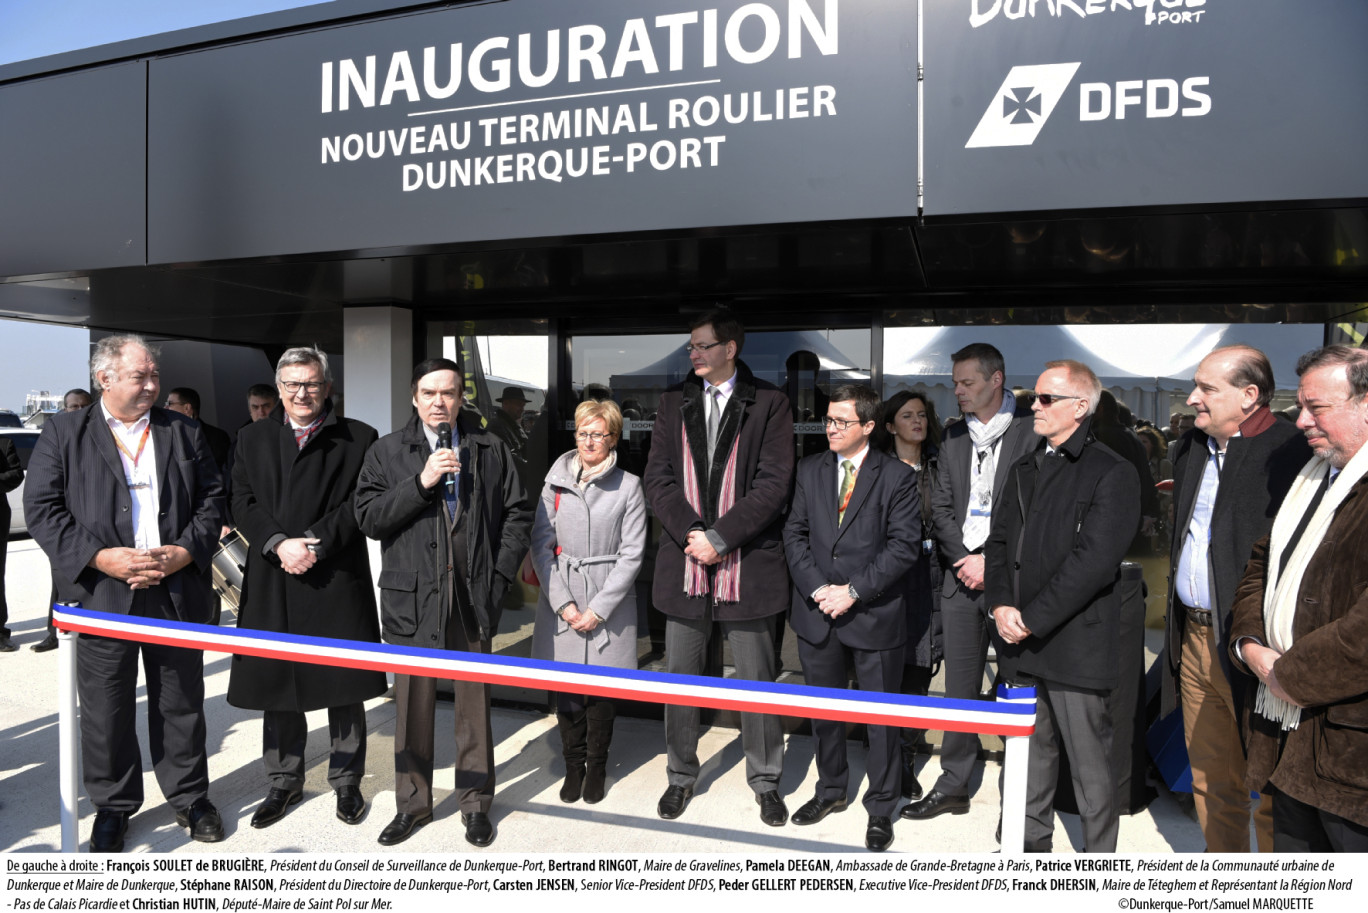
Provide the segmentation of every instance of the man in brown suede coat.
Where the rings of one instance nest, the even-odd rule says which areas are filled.
[[[1254,673],[1260,683],[1256,700],[1248,706],[1248,788],[1272,792],[1275,852],[1368,852],[1368,573],[1368,411],[1368,350],[1329,345],[1303,356],[1299,363],[1298,424],[1316,455],[1302,470],[1283,503],[1269,537],[1259,542],[1236,596],[1230,637],[1232,657],[1239,669]]]

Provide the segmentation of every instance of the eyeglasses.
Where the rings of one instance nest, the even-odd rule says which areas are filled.
[[[1037,393],[1036,397],[1042,406],[1049,407],[1055,402],[1061,400],[1069,400],[1083,398],[1078,396],[1044,393]]]
[[[852,426],[864,424],[858,420],[842,420],[828,416],[823,418],[823,426],[829,428],[833,427],[842,432],[847,430]]]
[[[583,442],[601,443],[612,436],[612,433],[592,432],[584,432],[582,431],[575,434],[576,440]]]
[[[324,382],[306,382],[284,381],[279,384],[291,395],[295,394],[302,389],[307,393],[311,395],[316,393],[324,386]]]
[[[684,351],[689,354],[697,352],[705,352],[715,347],[724,344],[721,342],[716,342],[705,344],[685,344]]]

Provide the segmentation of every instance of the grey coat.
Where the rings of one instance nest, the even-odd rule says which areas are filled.
[[[647,520],[641,479],[616,466],[580,490],[575,481],[572,451],[559,457],[547,476],[533,526],[531,559],[542,586],[534,629],[532,656],[539,659],[636,669],[637,665],[637,602],[634,588],[645,548]],[[571,600],[582,610],[590,609],[605,620],[588,635],[575,632],[558,613]]]

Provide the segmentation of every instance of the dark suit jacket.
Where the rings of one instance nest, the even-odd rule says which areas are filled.
[[[1112,689],[1118,681],[1120,596],[1115,587],[1120,578],[1120,565],[1140,523],[1140,499],[1136,468],[1109,448],[1093,440],[1086,422],[1052,456],[1044,457],[1044,445],[1012,464],[1002,499],[994,509],[992,530],[985,548],[985,610],[998,605],[1016,606],[1032,635],[1014,646],[998,640],[995,625],[990,625],[1004,677],[1011,681],[1022,673],[1055,682],[1098,690]],[[1043,457],[1038,469],[1037,453]]]
[[[793,484],[795,449],[789,399],[777,387],[756,378],[743,362],[738,362],[738,380],[722,416],[717,445],[718,459],[708,468],[702,382],[693,373],[662,396],[653,429],[651,449],[643,481],[646,497],[662,528],[654,574],[653,603],[666,616],[696,619],[704,617],[707,598],[684,595],[684,548],[692,528],[715,529],[731,550],[741,550],[740,602],[714,606],[713,617],[719,620],[741,620],[767,617],[784,612],[788,606],[788,574],[782,547],[783,515]],[[723,517],[715,517],[728,452],[739,435],[734,507]],[[683,490],[683,426],[687,427],[703,508],[701,513],[690,506]]]
[[[79,600],[85,608],[127,614],[134,596],[127,584],[87,566],[101,548],[134,546],[131,498],[118,451],[98,401],[79,412],[53,414],[45,423],[30,460],[24,500],[28,529],[50,558],[64,598]],[[162,544],[185,547],[194,563],[162,581],[181,621],[204,623],[212,616],[213,598],[208,572],[217,544],[224,511],[223,487],[217,467],[198,425],[180,414],[153,407],[150,418],[160,501],[159,530]]]
[[[25,477],[16,448],[8,437],[0,436],[0,534],[7,538],[12,514],[7,494],[19,486]],[[3,592],[3,585],[0,581],[0,592]]]
[[[228,460],[232,444],[232,440],[226,431],[201,420],[200,427],[220,472],[226,476]]]
[[[1274,518],[1297,473],[1313,456],[1303,434],[1290,422],[1277,420],[1265,406],[1251,415],[1241,427],[1241,436],[1229,440],[1212,515],[1208,574],[1211,583],[1218,656],[1221,667],[1231,685],[1238,718],[1252,678],[1234,669],[1227,651],[1231,609],[1237,588],[1257,541],[1270,533]],[[1174,581],[1204,472],[1209,459],[1208,434],[1195,429],[1176,441],[1174,472],[1174,530],[1171,547],[1165,641],[1166,662],[1163,692],[1163,713],[1168,713],[1177,706],[1177,681],[1187,614],[1176,603]]]
[[[958,581],[952,565],[969,554],[963,543],[962,528],[967,515],[970,484],[970,466],[974,451],[966,421],[960,421],[949,427],[940,448],[938,460],[938,474],[932,497],[932,519],[937,544],[945,571],[941,592],[948,594],[955,592]],[[1039,439],[1033,429],[1033,417],[1029,409],[1019,407],[998,448],[993,490],[994,513],[996,513],[1008,475],[1008,468],[1022,456],[1034,449]]]
[[[804,458],[798,465],[796,489],[784,533],[784,544],[793,583],[790,623],[796,634],[810,643],[822,644],[833,631],[842,644],[860,650],[886,650],[906,642],[910,573],[920,559],[921,517],[915,474],[905,463],[871,448],[859,470],[843,522],[837,526],[838,456],[830,451]],[[810,594],[826,583],[853,584],[861,600],[835,621],[820,612]]]

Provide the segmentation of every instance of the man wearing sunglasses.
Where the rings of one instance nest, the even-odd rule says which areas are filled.
[[[702,675],[713,624],[719,625],[730,646],[738,679],[769,682],[775,678],[774,632],[789,604],[789,577],[782,546],[783,514],[793,483],[795,450],[790,402],[781,390],[755,377],[739,356],[745,340],[740,322],[727,311],[714,311],[693,322],[687,349],[693,370],[683,383],[668,390],[660,400],[644,482],[646,496],[662,528],[654,577],[653,602],[666,616],[666,660],[669,673]],[[777,716],[742,713],[741,730],[747,777],[765,824],[783,827],[789,815],[778,790],[783,755],[783,734]],[[679,818],[692,796],[700,767],[697,751],[700,719],[699,708],[665,705],[668,784],[656,811],[664,819]]]
[[[1008,466],[1036,445],[1030,410],[1018,404],[1012,392],[1004,388],[1005,366],[1002,354],[992,345],[976,342],[952,354],[954,390],[964,419],[948,429],[938,457],[940,469],[932,496],[932,521],[944,573],[941,608],[946,697],[964,700],[981,698],[988,643],[988,625],[983,603],[984,545],[1005,483]],[[929,794],[901,809],[904,819],[928,819],[944,813],[966,814],[970,807],[970,781],[980,745],[975,733],[945,732],[941,745],[941,774]]]
[[[1119,661],[1120,565],[1140,523],[1140,494],[1137,468],[1091,436],[1090,424],[1103,388],[1093,371],[1079,361],[1050,361],[1036,383],[1034,430],[1043,439],[1035,451],[1013,462],[985,549],[985,599],[995,626],[1001,675],[1008,682],[1037,688],[1036,726],[1028,764],[1025,846],[1030,851],[1048,852],[1052,850],[1053,804],[1061,748],[1068,756],[1086,852],[1115,852],[1119,825],[1115,771],[1110,761],[1113,726],[1106,695],[1117,685]]]

